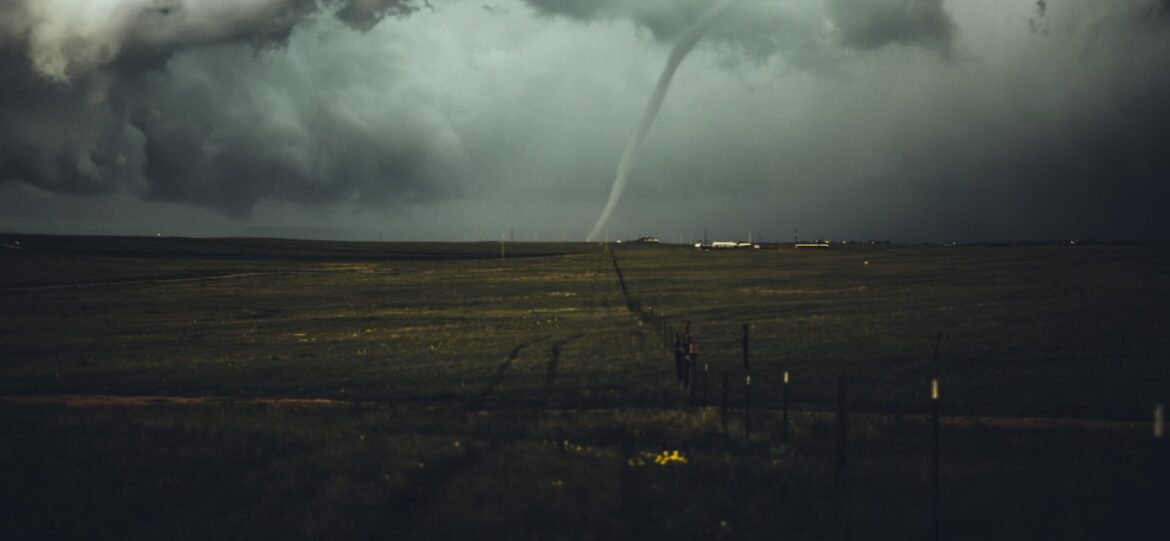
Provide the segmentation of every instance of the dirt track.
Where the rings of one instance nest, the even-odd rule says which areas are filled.
[[[151,395],[111,395],[74,394],[70,395],[48,395],[0,396],[0,404],[62,405],[73,407],[92,407],[115,406],[143,407],[161,405],[220,405],[229,403],[292,407],[321,407],[352,406],[356,404],[375,404],[319,398],[262,398],[232,399],[222,396],[173,396]]]
[[[72,407],[141,407],[175,405],[224,405],[228,404],[259,405],[279,407],[302,407],[379,406],[379,402],[359,402],[320,398],[283,398],[277,397],[234,399],[223,396],[106,395],[86,394],[62,394],[58,395],[18,395],[0,396],[0,405],[60,405]],[[1044,429],[1049,430],[1127,431],[1142,431],[1151,430],[1149,422],[1076,418],[981,416],[943,416],[939,419],[943,426],[971,428],[983,426],[993,428],[1020,430]],[[793,414],[814,417],[832,417],[834,413],[826,411],[813,411],[795,410]],[[849,417],[862,420],[875,417],[891,417],[884,414],[851,412]],[[545,414],[582,413],[576,410],[545,409]],[[926,421],[930,418],[925,415],[902,415],[898,418]],[[603,408],[589,410],[589,412],[622,411],[618,409],[608,410]],[[481,411],[471,410],[466,413],[492,413],[487,410]],[[777,410],[765,410],[776,414]]]
[[[284,274],[280,272],[247,272],[243,273],[220,274],[166,278],[148,278],[129,280],[122,280],[39,285],[4,287],[0,287],[0,291],[29,291],[65,289],[91,287],[179,283],[227,279]]]

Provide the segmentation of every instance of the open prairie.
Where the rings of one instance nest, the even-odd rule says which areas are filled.
[[[317,537],[466,538],[928,538],[932,536],[932,376],[939,378],[939,530],[945,539],[1155,537],[1166,516],[1165,447],[1155,448],[1149,423],[1155,402],[1170,399],[1170,248],[1164,245],[987,247],[843,246],[811,252],[782,249],[712,252],[667,245],[520,243],[499,243],[338,243],[257,239],[102,238],[7,235],[0,256],[0,495],[0,527],[8,538],[310,538]],[[688,392],[676,381],[672,337],[689,322],[699,350],[694,385]],[[838,416],[840,376],[847,376],[845,451]],[[790,376],[789,441],[784,443],[784,372]],[[744,364],[743,326],[748,325],[750,372]]]

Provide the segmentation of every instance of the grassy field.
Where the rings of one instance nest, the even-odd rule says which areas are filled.
[[[941,530],[945,539],[1156,537],[1159,480],[1148,419],[1154,402],[1169,399],[1170,246],[964,247],[847,246],[826,251],[701,252],[683,247],[541,243],[497,244],[337,243],[253,239],[83,238],[6,235],[0,257],[0,492],[0,530],[6,538],[322,538],[869,538],[930,538],[930,379],[937,370],[942,388]],[[708,400],[690,399],[676,382],[667,333],[690,321],[709,371]],[[843,477],[835,471],[837,382],[841,373],[849,376],[849,465]],[[751,326],[752,436],[744,437],[742,330]],[[780,443],[782,372],[790,372],[793,410],[789,445]],[[729,371],[731,406],[725,427],[718,402],[721,372]]]

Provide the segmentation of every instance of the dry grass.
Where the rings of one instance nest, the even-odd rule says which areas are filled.
[[[622,248],[617,254],[630,298],[622,295],[610,255],[587,246],[530,245],[530,254],[558,256],[490,259],[498,245],[358,245],[251,240],[218,241],[36,238],[0,259],[0,424],[3,483],[0,528],[15,538],[80,537],[717,538],[919,538],[927,536],[930,440],[926,411],[935,335],[943,333],[938,365],[943,380],[943,523],[947,538],[1133,538],[1150,532],[1153,452],[1145,422],[1153,401],[1170,397],[1167,354],[1170,253],[1165,247],[971,248],[860,248],[814,252],[703,253],[680,248]],[[731,371],[731,409],[725,430],[718,407],[691,405],[677,386],[659,325],[693,322],[710,372],[709,401],[717,400],[720,371]],[[836,377],[850,374],[850,466],[844,487],[834,474]],[[739,328],[752,325],[753,437],[744,439]],[[792,444],[780,445],[779,384],[783,370],[792,374]],[[215,280],[185,280],[227,273],[262,273]],[[23,286],[80,283],[93,286],[32,289]]]

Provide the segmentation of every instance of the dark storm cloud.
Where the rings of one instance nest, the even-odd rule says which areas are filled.
[[[104,193],[127,190],[147,198],[193,202],[240,215],[266,196],[314,204],[360,197],[371,204],[402,196],[406,199],[423,198],[442,187],[421,180],[441,168],[426,138],[370,141],[372,135],[360,120],[331,118],[313,107],[312,97],[300,96],[300,116],[275,126],[263,89],[279,81],[247,83],[257,55],[285,48],[294,29],[329,11],[349,27],[366,31],[386,16],[404,16],[416,8],[409,0],[215,0],[209,1],[157,0],[76,2],[69,0],[2,0],[3,20],[0,24],[0,181],[22,181],[49,191],[69,193]],[[212,77],[180,85],[184,74],[166,68],[168,63],[190,51],[217,50],[212,59],[197,66]],[[290,84],[308,84],[304,79],[285,81]]]
[[[978,13],[980,2],[967,4],[962,27],[950,32],[951,45],[923,42],[936,51],[954,50],[956,62],[896,47],[883,51],[857,50],[832,84],[814,83],[820,95],[798,96],[744,113],[739,126],[753,125],[743,119],[755,113],[775,130],[726,131],[724,138],[699,136],[719,124],[718,114],[689,113],[703,119],[682,123],[667,114],[651,139],[640,176],[648,181],[636,186],[629,195],[645,202],[668,196],[675,179],[693,179],[685,186],[710,198],[741,192],[776,201],[770,212],[778,216],[804,215],[799,222],[834,223],[838,234],[860,231],[906,239],[959,240],[1083,237],[1110,238],[1167,238],[1170,221],[1160,208],[1169,195],[1170,155],[1163,149],[1170,132],[1170,72],[1162,68],[1170,56],[1170,42],[1160,0],[1109,4],[1086,3],[1050,5],[1051,35],[1031,35],[1026,22],[1035,6],[1025,3],[1014,13]],[[751,93],[738,93],[712,105],[724,112],[735,109],[727,101],[752,100]],[[782,80],[798,80],[780,92],[788,94],[804,85],[804,74],[785,72]],[[816,108],[814,115],[772,114],[790,107]],[[685,100],[688,83],[679,81],[673,100]],[[732,209],[712,216],[721,222],[744,211]],[[748,223],[768,223],[768,211]],[[1097,44],[1085,53],[1080,52],[1088,42]]]
[[[387,16],[405,16],[416,10],[417,6],[407,1],[401,0],[350,0],[335,12],[336,17],[351,27],[365,31],[370,29]]]
[[[151,181],[142,195],[153,199],[193,202],[218,208],[234,215],[246,214],[253,204],[268,197],[314,205],[343,201],[362,206],[422,201],[455,188],[449,183],[458,178],[460,153],[457,137],[434,115],[425,95],[405,100],[389,96],[405,90],[392,83],[381,89],[354,89],[352,81],[362,81],[368,66],[351,63],[337,63],[299,50],[246,71],[239,70],[239,51],[224,49],[177,59],[171,76],[150,78],[143,84],[138,111],[130,120],[146,136],[144,173]],[[316,76],[335,80],[327,90],[317,86]]]
[[[667,40],[689,27],[707,10],[716,3],[710,0],[525,0],[537,12],[546,16],[561,16],[580,21],[628,19],[649,30],[658,40]]]
[[[564,16],[580,20],[591,20],[604,13],[608,16],[614,16],[621,12],[623,4],[620,0],[524,0],[529,4],[539,13],[550,16],[555,15]]]
[[[376,0],[0,0],[0,228],[35,228],[39,219],[118,223],[121,232],[169,218],[219,234],[255,225],[330,226],[372,230],[391,222],[421,238],[442,227],[447,239],[494,238],[514,224],[518,240],[539,235],[582,239],[600,210],[619,158],[679,32],[715,3],[711,0],[477,0],[435,3]],[[1087,236],[1170,238],[1170,219],[1163,210],[1170,157],[1162,148],[1170,133],[1170,0],[945,0],[742,0],[711,28],[680,70],[646,143],[626,196],[613,215],[611,236],[716,232],[787,231],[860,238],[968,240]]]
[[[946,54],[951,50],[955,25],[944,8],[942,0],[872,0],[868,1],[842,0],[827,0],[828,12],[839,32],[842,42],[848,46],[863,49],[873,49],[892,44],[927,46]]]
[[[845,45],[862,49],[873,49],[889,44],[918,45],[949,53],[953,41],[954,25],[941,0],[826,0],[826,11]],[[562,16],[581,21],[626,18],[647,29],[659,40],[669,40],[696,21],[699,16],[715,3],[710,0],[525,0],[539,13],[549,16]],[[809,28],[807,20],[801,20],[801,24],[793,24],[795,17],[788,3],[750,0],[741,0],[710,31],[711,39],[739,46],[758,58],[789,50],[789,46],[818,31],[815,27]]]
[[[803,67],[816,68],[825,63],[818,39],[818,29],[809,25],[787,3],[750,0],[737,0],[732,8],[724,12],[706,33],[704,40],[719,44],[731,59],[762,60],[784,51],[791,56],[793,61]],[[524,0],[539,14],[550,17],[561,17],[582,22],[597,21],[629,20],[661,42],[669,41],[694,24],[704,12],[718,3],[713,0]]]
[[[5,16],[0,31],[0,182],[21,181],[51,192],[90,194],[128,191],[146,199],[191,202],[240,217],[265,198],[313,204],[347,201],[366,206],[425,201],[458,192],[462,158],[459,137],[421,96],[417,102],[388,107],[368,103],[373,115],[340,107],[308,72],[333,75],[330,84],[357,85],[368,75],[344,60],[370,54],[356,51],[331,67],[310,51],[294,56],[286,52],[293,31],[330,14],[350,28],[366,32],[386,17],[404,17],[421,5],[409,0],[121,0],[1,0]],[[719,45],[728,59],[766,59],[782,51],[792,65],[815,70],[835,62],[822,32],[783,4],[744,0],[711,29],[707,39]],[[713,4],[708,0],[526,0],[540,14],[579,20],[629,20],[661,42],[670,40]],[[872,17],[887,12],[866,8],[848,28],[887,24],[897,16]],[[930,19],[921,17],[894,29],[913,34],[911,22]],[[915,36],[891,38],[911,42]]]
[[[1048,4],[1047,0],[1036,0],[1034,16],[1028,18],[1028,24],[1032,33],[1037,34],[1048,34],[1048,27],[1043,23],[1044,17],[1047,11]]]

